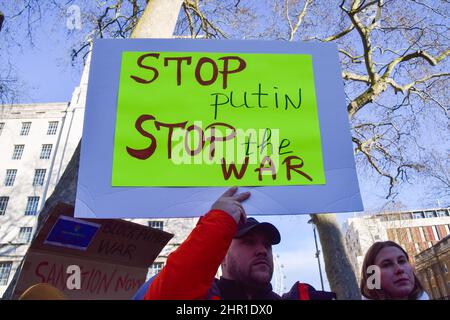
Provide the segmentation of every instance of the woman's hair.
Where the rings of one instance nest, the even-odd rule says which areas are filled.
[[[376,242],[370,247],[365,256],[363,264],[361,273],[361,277],[360,288],[362,295],[369,299],[378,300],[387,300],[391,299],[388,293],[381,289],[369,289],[367,286],[367,282],[368,276],[367,271],[369,266],[375,265],[375,259],[381,249],[388,247],[395,247],[401,250],[405,255],[409,263],[410,263],[408,254],[401,246],[396,243],[392,241],[386,241],[382,242]],[[414,271],[414,278],[415,282],[414,287],[410,294],[408,296],[408,300],[415,300],[419,298],[423,293],[423,288],[418,278]]]

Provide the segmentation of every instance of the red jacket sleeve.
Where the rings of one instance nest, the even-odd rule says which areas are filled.
[[[199,221],[196,226],[188,237],[168,258],[165,266],[152,282],[144,297],[147,300],[182,300],[205,299],[213,281],[216,273],[227,252],[237,228],[236,222],[230,215],[223,211],[219,210],[211,210],[204,216]]]

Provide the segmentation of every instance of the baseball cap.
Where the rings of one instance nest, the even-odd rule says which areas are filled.
[[[253,218],[247,218],[246,222],[238,224],[238,229],[234,237],[235,238],[240,238],[246,235],[247,233],[256,228],[261,230],[264,234],[270,237],[271,244],[274,245],[280,243],[281,239],[280,233],[276,227],[270,223],[266,222],[260,222]]]

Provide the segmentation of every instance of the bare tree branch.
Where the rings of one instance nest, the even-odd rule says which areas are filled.
[[[447,14],[439,12],[439,11],[432,7],[418,0],[408,0],[411,1],[430,10],[436,14],[437,14],[445,18],[448,18],[448,11]],[[446,2],[448,3],[449,2],[445,0],[445,2]]]
[[[186,4],[186,2],[183,2],[182,7],[183,10],[185,14],[187,19],[188,19],[188,24],[190,32],[192,38],[195,38],[194,31],[194,22],[191,13],[190,13]]]
[[[353,24],[355,28],[358,32],[362,41],[363,46],[364,50],[364,54],[366,69],[372,85],[374,85],[378,79],[378,75],[374,67],[374,63],[372,55],[373,48],[371,43],[370,34],[373,27],[368,27],[364,26],[357,14],[361,11],[361,4],[360,0],[354,0],[352,7],[350,11],[346,11]]]
[[[382,170],[370,153],[370,141],[363,142],[358,139],[352,136],[352,140],[356,145],[355,153],[360,152],[365,156],[367,161],[378,174],[388,179],[389,183],[388,193],[387,194],[386,198],[388,198],[392,195],[392,191],[396,184],[395,178],[389,174],[389,173]]]
[[[411,53],[395,59],[390,62],[387,67],[382,77],[385,78],[389,77],[392,71],[398,64],[417,58],[422,58],[427,61],[430,65],[435,66],[442,60],[447,57],[450,53],[450,49],[447,49],[447,50],[438,56],[434,57],[427,53],[421,50]]]
[[[343,72],[342,75],[343,79],[346,80],[350,80],[363,82],[369,84],[370,84],[370,80],[368,76],[364,75],[360,75],[349,72]]]
[[[328,38],[322,39],[323,40],[317,39],[323,42],[327,42],[334,41],[348,34],[353,30],[355,29],[355,26],[353,24],[346,29],[332,36],[326,37]]]
[[[206,17],[202,12],[200,8],[199,1],[197,0],[193,1],[185,0],[184,3],[186,10],[190,10],[195,16],[199,18],[200,25],[199,30],[203,30],[205,38],[218,38],[216,37],[229,38],[221,29],[211,22],[211,20]],[[196,35],[197,36],[199,32],[197,32]]]
[[[441,77],[449,77],[450,73],[437,73],[439,74],[434,74],[428,75],[420,79],[413,81],[408,84],[402,86],[398,84],[391,78],[387,78],[386,80],[388,84],[392,86],[396,93],[398,92],[402,92],[404,94],[409,90],[418,84],[423,83],[431,79]]]
[[[351,61],[353,63],[359,63],[363,62],[359,59],[363,57],[363,55],[360,55],[355,57],[346,51],[341,49],[339,49],[339,52],[343,54],[348,57]]]
[[[285,0],[286,13],[287,21],[288,21],[290,30],[289,41],[292,41],[300,26],[304,17],[306,14],[308,6],[311,2],[311,0],[306,0],[303,8],[296,17],[296,22],[294,26],[292,24],[289,14],[289,0]]]

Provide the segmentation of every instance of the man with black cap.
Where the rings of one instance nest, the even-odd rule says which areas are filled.
[[[159,274],[149,280],[135,295],[134,299],[161,299],[182,300],[205,299],[217,300],[221,299],[248,300],[275,300],[282,298],[273,291],[270,283],[273,273],[273,266],[272,245],[280,243],[281,237],[276,227],[266,222],[261,223],[253,218],[246,218],[246,213],[241,203],[250,197],[250,192],[237,193],[237,188],[233,187],[227,190],[212,206],[210,211],[201,218],[194,229],[185,241],[168,258],[165,266]],[[310,298],[316,291],[311,286],[302,284],[297,282],[288,294],[283,295],[283,299],[295,299]],[[222,269],[222,276],[219,280],[214,278],[220,265]]]
[[[273,266],[272,245],[280,243],[280,235],[278,230],[271,224],[266,222],[262,223],[253,218],[248,218],[245,222],[238,225],[238,230],[233,239],[229,249],[221,265],[222,269],[222,277],[214,282],[212,293],[224,299],[280,299],[272,290],[270,283],[273,272]]]

